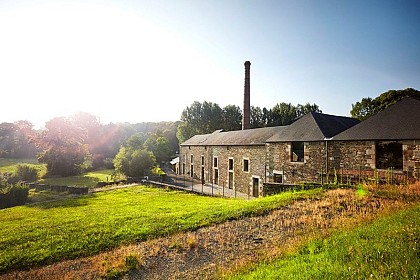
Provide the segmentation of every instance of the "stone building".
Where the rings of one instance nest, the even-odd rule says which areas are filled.
[[[336,154],[335,165],[338,169],[339,166],[349,174],[360,173],[366,177],[374,178],[375,177],[385,179],[392,170],[393,179],[398,181],[410,179],[420,179],[420,101],[410,97],[404,99],[362,122],[334,137],[332,143]]]
[[[341,132],[357,124],[359,121],[353,118],[343,117],[311,112],[296,121],[266,141],[266,183],[277,184],[293,184],[301,182],[321,182],[323,178],[324,174],[328,173],[331,157],[333,150],[329,145],[331,138]]]
[[[269,182],[272,186],[278,184],[292,184],[304,181],[318,181],[324,170],[328,169],[328,140],[333,136],[358,123],[355,119],[335,116],[318,113],[309,113],[288,126],[271,127],[225,132],[219,130],[209,134],[194,136],[180,145],[180,173],[201,180],[205,183],[210,183],[233,189],[256,197],[265,194],[264,185]]]
[[[266,141],[276,133],[281,132],[285,127],[280,126],[225,132],[219,130],[209,134],[194,136],[180,145],[180,170],[181,174],[187,174],[191,177],[201,180],[206,183],[211,183],[255,196],[259,196],[262,191],[263,184],[265,181]]]
[[[290,125],[284,126],[249,129],[250,111],[250,62],[246,61],[245,66],[243,130],[224,132],[220,130],[207,134],[194,136],[180,145],[179,162],[179,174],[186,174],[205,183],[210,183],[229,188],[257,197],[282,189],[282,185],[309,182],[322,183],[332,175],[335,179],[352,178],[357,175],[359,179],[386,178],[390,174],[395,181],[411,179],[420,179],[420,101],[412,98],[406,98],[366,120],[360,123],[355,119],[312,112],[300,118]]]

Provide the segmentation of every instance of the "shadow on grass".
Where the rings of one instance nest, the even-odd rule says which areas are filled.
[[[58,195],[50,200],[40,202],[36,202],[27,204],[25,205],[32,208],[44,209],[61,208],[69,208],[76,207],[85,206],[89,204],[89,199],[95,198],[96,194],[92,193],[94,194],[74,195]]]

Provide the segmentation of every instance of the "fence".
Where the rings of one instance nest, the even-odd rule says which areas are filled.
[[[179,190],[207,195],[212,196],[237,198],[252,199],[252,196],[249,192],[248,194],[240,192],[235,189],[231,189],[224,186],[224,184],[218,185],[211,183],[206,183],[200,180],[195,179],[189,176],[185,175],[168,174],[164,177],[152,178],[150,177],[142,181],[143,184],[156,186],[157,187],[171,188],[172,189]]]

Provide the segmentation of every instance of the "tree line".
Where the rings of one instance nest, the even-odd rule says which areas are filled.
[[[56,117],[47,122],[43,130],[34,130],[33,125],[27,121],[21,121],[0,124],[0,158],[32,158],[36,156],[40,162],[47,165],[48,176],[65,176],[76,175],[89,169],[114,168],[119,172],[132,176],[143,176],[159,164],[169,160],[176,155],[179,144],[197,134],[207,134],[219,129],[229,131],[242,129],[242,110],[237,105],[228,105],[222,108],[218,104],[206,101],[202,102],[195,101],[184,109],[179,122],[139,123],[138,124],[120,123],[101,124],[99,118],[88,113],[79,113],[69,117]],[[310,112],[322,112],[316,104],[304,104],[278,103],[270,109],[251,106],[250,115],[251,128],[285,125],[290,124],[300,117]],[[351,116],[363,120],[408,96],[420,99],[420,91],[411,88],[403,90],[391,90],[384,93],[375,98],[364,98],[352,105]]]
[[[177,137],[180,143],[181,143],[193,136],[199,134],[205,134],[210,133],[216,130],[222,129],[226,131],[240,130],[242,126],[242,110],[237,105],[228,105],[222,108],[216,103],[204,101],[203,103],[196,101],[184,109],[181,115],[181,121],[178,127],[177,133]],[[272,109],[262,108],[255,106],[251,106],[250,111],[250,122],[251,128],[255,128],[275,126],[288,125],[300,117],[310,112],[322,112],[316,104],[303,104],[294,105],[282,102],[277,104]]]
[[[130,137],[136,134],[143,139],[147,146],[146,149],[155,154],[157,162],[165,161],[175,155],[178,148],[178,141],[176,137],[177,122],[139,123],[135,124],[125,123],[112,123],[104,125],[100,123],[99,118],[88,113],[79,113],[69,117],[56,117],[47,122],[42,130],[35,130],[32,124],[27,121],[19,121],[12,123],[0,123],[0,158],[32,158],[37,157],[39,162],[47,165],[47,176],[67,176],[79,174],[84,171],[105,168],[114,168],[114,158]]]

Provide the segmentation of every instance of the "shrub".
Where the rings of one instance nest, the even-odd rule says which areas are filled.
[[[25,204],[27,200],[29,192],[29,190],[28,186],[21,182],[19,182],[13,185],[3,181],[1,182],[0,183],[0,209]]]
[[[18,164],[16,169],[15,176],[18,182],[19,181],[34,181],[38,180],[38,172],[36,168],[28,165],[22,164]]]

